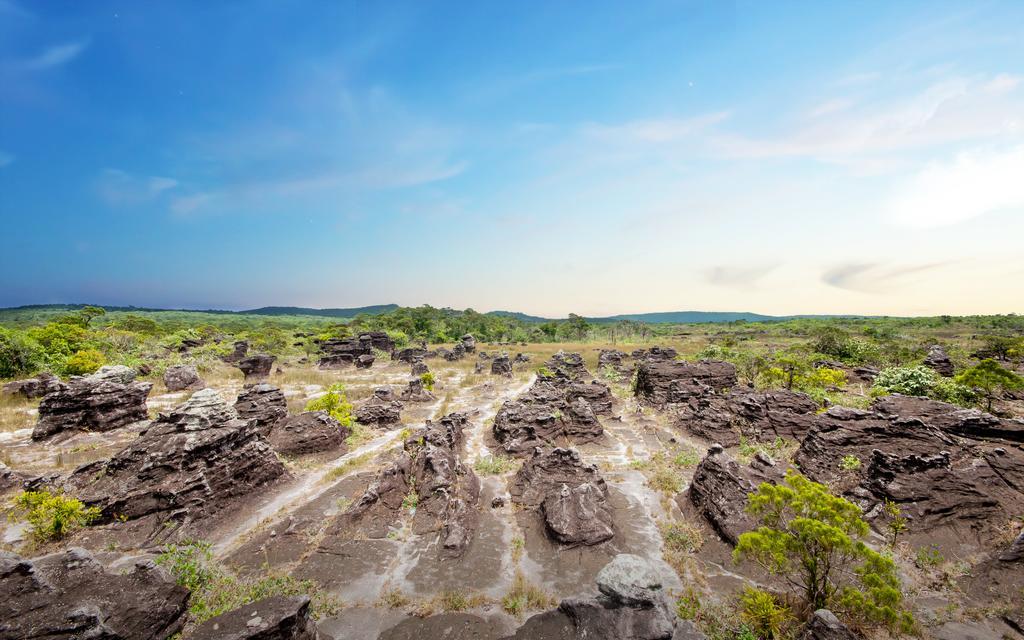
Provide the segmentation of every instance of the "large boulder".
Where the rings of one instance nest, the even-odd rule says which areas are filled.
[[[238,368],[242,371],[246,382],[265,381],[269,376],[277,357],[266,354],[255,354],[242,359],[237,364]]]
[[[597,578],[598,594],[562,600],[557,609],[532,616],[511,638],[518,640],[618,640],[628,638],[632,640],[697,640],[705,638],[688,622],[677,619],[662,588],[661,581],[648,561],[635,555],[619,554],[599,572]]]
[[[202,380],[194,366],[181,364],[183,365],[172,365],[166,369],[163,377],[164,383],[168,391],[174,392],[186,390],[196,390],[205,387],[205,382]]]
[[[3,385],[2,390],[2,394],[15,395],[20,395],[28,399],[39,398],[56,391],[62,388],[62,384],[58,377],[48,372],[43,372],[34,378],[31,378],[9,382]]]
[[[637,396],[646,401],[656,405],[683,402],[692,397],[703,393],[695,393],[694,389],[710,388],[717,391],[734,387],[737,383],[736,367],[729,362],[706,360],[694,363],[649,357],[638,362],[635,392]]]
[[[265,435],[280,420],[287,416],[287,402],[283,392],[278,388],[268,383],[260,383],[246,386],[238,396],[234,405],[235,410],[241,418],[254,420],[258,430]]]
[[[153,383],[134,381],[135,371],[125,366],[102,367],[92,375],[72,378],[58,389],[45,396],[39,406],[39,418],[31,437],[36,440],[49,437],[61,431],[79,430],[84,431],[107,431],[148,419],[146,400]]]
[[[758,453],[750,467],[742,466],[725,452],[721,445],[713,445],[695,470],[688,492],[690,501],[722,539],[735,546],[741,534],[754,528],[754,522],[745,511],[748,497],[762,482],[777,482],[784,475],[769,457]]]
[[[923,362],[924,365],[932,369],[941,376],[948,377],[952,377],[956,371],[952,361],[944,349],[941,345],[932,345],[929,349],[928,353]]]
[[[29,560],[6,551],[0,551],[0,638],[11,639],[44,638],[50,640],[72,640],[82,638],[100,638],[112,640],[163,640],[182,629],[187,609],[189,592],[176,584],[166,572],[150,561],[137,561],[130,571],[108,572],[84,549],[72,548]]]
[[[285,455],[299,455],[328,452],[344,452],[347,448],[344,440],[349,434],[348,430],[326,412],[322,411],[313,411],[285,417],[272,425],[267,436],[269,442],[278,453]]]
[[[285,475],[286,471],[269,444],[259,433],[253,421],[244,419],[211,388],[195,392],[187,402],[160,416],[126,448],[106,461],[100,461],[79,467],[66,479],[64,486],[68,493],[101,510],[100,522],[145,520],[133,529],[143,536],[162,537],[175,529],[164,525],[171,521],[195,533],[206,533],[206,518],[226,512],[234,501]],[[143,524],[151,525],[147,533]]]
[[[189,640],[319,640],[316,624],[309,613],[310,600],[309,596],[288,596],[278,595],[265,598],[219,615],[208,620],[202,624],[189,636]]]
[[[584,464],[579,454],[574,450],[559,448],[545,450],[538,447],[515,475],[509,489],[513,502],[528,508],[538,508],[548,534],[554,541],[571,546],[599,544],[613,537],[614,531],[611,507],[608,503],[608,489],[596,466]]]
[[[742,438],[754,441],[771,441],[778,437],[801,440],[813,426],[819,406],[814,400],[805,394],[788,390],[719,394],[704,386],[699,395],[695,395],[673,406],[671,413],[674,425],[684,432],[727,446],[737,446]]]
[[[598,406],[603,409],[604,398],[595,393],[577,394],[572,401],[569,395],[574,386],[558,379],[550,380],[537,380],[528,391],[514,400],[503,403],[494,419],[493,432],[495,438],[506,453],[522,456],[530,454],[538,446],[554,444],[565,437],[575,442],[592,442],[603,436],[603,428],[586,397],[595,397],[598,401]]]
[[[331,554],[330,545],[343,543],[355,534],[371,538],[384,538],[392,525],[400,519],[402,510],[409,505],[408,496],[414,492],[416,497],[411,529],[416,535],[439,532],[439,553],[442,557],[459,558],[471,543],[477,527],[480,483],[472,469],[461,462],[460,453],[463,446],[463,432],[468,422],[465,415],[453,412],[436,423],[428,421],[425,426],[414,431],[403,443],[403,451],[394,462],[383,469],[366,491],[330,528],[319,552]]]

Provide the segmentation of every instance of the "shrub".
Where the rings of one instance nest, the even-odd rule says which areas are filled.
[[[80,500],[44,490],[39,491],[24,491],[14,498],[15,512],[22,513],[29,524],[32,535],[39,542],[58,540],[96,520],[100,515],[100,510],[95,507],[86,507]]]
[[[325,394],[308,402],[305,407],[305,411],[324,411],[339,422],[343,427],[349,428],[353,427],[352,404],[347,401],[344,385],[340,384],[335,384],[330,386]]]
[[[420,375],[420,380],[424,388],[429,391],[433,391],[436,379],[433,373],[428,371]]]
[[[784,632],[793,624],[793,617],[788,607],[779,604],[773,595],[763,590],[747,586],[740,597],[740,618],[757,637],[767,640],[774,640],[783,636]]]
[[[80,350],[67,359],[64,366],[64,371],[70,375],[87,375],[95,372],[106,362],[103,353],[95,349]]]
[[[790,470],[781,485],[763,483],[748,498],[747,512],[760,521],[757,530],[742,534],[734,551],[734,560],[750,559],[772,574],[785,576],[788,583],[797,586],[810,609],[826,608],[844,613],[866,623],[879,623],[898,630],[909,630],[913,625],[913,617],[902,606],[901,587],[894,562],[870,548],[862,540],[870,531],[857,505],[829,493],[826,487]]]

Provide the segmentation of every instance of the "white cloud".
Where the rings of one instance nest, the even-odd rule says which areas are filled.
[[[63,65],[71,61],[77,57],[86,49],[89,44],[89,39],[61,44],[50,47],[39,55],[24,62],[22,66],[26,69],[31,70],[43,70]]]
[[[9,153],[0,150],[0,168],[6,167],[12,164],[15,160],[15,156]]]
[[[993,211],[1024,208],[1024,145],[1006,150],[979,150],[958,154],[952,161],[930,163],[903,185],[891,199],[884,210],[887,219],[899,225],[915,228],[925,228],[943,226],[965,221]]]
[[[110,205],[121,206],[140,204],[157,198],[164,192],[178,186],[178,182],[174,179],[160,176],[143,177],[135,176],[124,171],[116,169],[104,169],[97,183],[97,191],[100,197]]]

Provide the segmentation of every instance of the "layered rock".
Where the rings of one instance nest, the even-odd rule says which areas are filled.
[[[2,393],[12,395],[20,395],[28,399],[40,398],[50,393],[60,390],[63,385],[58,377],[48,372],[43,372],[34,378],[31,378],[9,382],[3,385],[2,389]]]
[[[952,377],[956,371],[952,361],[944,349],[941,345],[932,345],[929,349],[928,353],[923,362],[924,366],[931,368],[943,377]]]
[[[834,484],[866,511],[868,517],[880,528],[886,527],[884,518],[879,519],[885,499],[898,503],[908,520],[908,533],[948,550],[969,542],[983,544],[998,536],[998,524],[1024,509],[1024,453],[1018,447],[1000,446],[999,440],[967,439],[958,434],[1007,433],[991,427],[992,421],[984,415],[928,400],[895,396],[880,398],[868,411],[836,407],[819,416],[794,458],[804,473],[816,481]],[[848,455],[862,462],[858,469],[841,469],[838,462]]]
[[[259,383],[252,385],[246,385],[238,396],[234,405],[235,410],[241,418],[254,420],[257,428],[264,436],[280,420],[287,416],[287,402],[283,392],[278,388],[267,383]]]
[[[402,403],[396,400],[390,388],[382,387],[375,389],[373,396],[355,410],[353,414],[354,419],[361,424],[365,424],[380,427],[398,423],[400,419],[400,414],[404,407]]]
[[[108,572],[84,549],[74,548],[28,560],[6,551],[0,551],[0,638],[45,638],[51,640],[71,640],[81,638],[96,638],[132,640],[162,640],[177,633],[183,627],[188,601],[189,591],[176,585],[167,573],[150,561],[138,561],[130,571]]]
[[[400,516],[402,509],[415,505],[412,522],[413,533],[420,535],[439,532],[439,552],[442,557],[460,557],[471,542],[477,527],[481,483],[471,468],[462,464],[459,456],[463,442],[463,431],[468,422],[464,414],[452,413],[435,423],[428,421],[424,427],[415,431],[404,441],[402,453],[396,461],[384,468],[359,500],[350,507],[328,533],[325,545],[333,544],[337,535],[342,543],[352,530],[371,538],[383,538]],[[410,493],[415,495],[415,500],[409,500]]]
[[[646,401],[658,405],[683,402],[696,395],[705,395],[703,390],[706,386],[716,391],[734,387],[738,383],[735,366],[728,362],[706,360],[695,363],[648,357],[637,364],[636,395]]]
[[[279,595],[269,597],[224,613],[208,620],[202,624],[189,636],[190,640],[318,640],[319,636],[316,625],[310,614],[310,598],[306,596],[285,596]]]
[[[508,355],[506,354],[501,354],[493,359],[491,363],[491,367],[490,371],[492,375],[500,375],[508,377],[512,377],[512,364]]]
[[[571,546],[598,544],[614,537],[612,509],[607,501],[608,489],[596,466],[583,463],[579,453],[574,450],[558,448],[545,450],[538,447],[522,466],[513,479],[509,489],[513,502],[529,508],[538,508],[548,534],[554,541]]]
[[[778,482],[784,474],[765,454],[758,454],[749,467],[742,466],[725,452],[721,445],[714,445],[696,468],[687,493],[691,502],[722,539],[735,546],[741,534],[754,528],[754,522],[745,511],[748,497],[762,482]]]
[[[437,399],[431,392],[424,388],[421,378],[414,378],[408,381],[408,386],[403,390],[399,396],[400,400],[407,402],[415,402],[419,403],[426,402],[432,402]]]
[[[528,391],[514,400],[505,402],[496,414],[493,426],[493,434],[506,453],[524,455],[531,453],[535,447],[554,443],[566,438],[576,442],[590,442],[602,437],[603,429],[591,406],[583,396],[577,396],[572,402],[567,394],[573,386],[557,380],[538,380]]]
[[[347,450],[345,439],[350,434],[348,430],[326,412],[322,411],[313,411],[285,417],[272,425],[267,439],[275,451],[284,455],[301,455],[328,452],[342,453]]]
[[[245,420],[212,389],[196,391],[187,402],[160,416],[126,448],[109,459],[80,467],[67,478],[64,488],[87,504],[101,508],[100,523],[154,517],[154,535],[159,535],[166,521],[174,521],[202,532],[204,518],[227,511],[233,501],[286,474],[269,443],[260,435],[253,421]]]
[[[237,367],[243,372],[246,382],[253,382],[266,380],[270,374],[277,357],[267,354],[256,354],[244,358],[237,363]]]
[[[698,393],[673,406],[671,413],[674,426],[688,433],[727,446],[737,446],[742,438],[754,441],[771,441],[778,437],[798,440],[803,438],[815,423],[818,404],[806,394],[785,390],[739,393],[723,395],[716,394],[707,387],[701,387]]]
[[[662,582],[649,562],[635,555],[619,554],[599,572],[597,578],[598,594],[594,596],[564,599],[557,609],[536,615],[528,619],[511,638],[518,640],[558,640],[565,639],[616,640],[627,638],[634,640],[697,640],[705,638],[687,621],[677,620],[662,587]]]
[[[205,387],[205,382],[202,380],[194,366],[181,364],[183,365],[172,365],[166,369],[163,377],[164,383],[168,391],[174,392],[186,390],[197,390]]]
[[[45,396],[39,406],[39,418],[31,437],[37,440],[51,436],[61,431],[107,431],[148,419],[146,399],[152,387],[151,382],[134,382],[135,372],[126,366],[102,367],[96,374],[82,377],[74,377],[55,391]]]

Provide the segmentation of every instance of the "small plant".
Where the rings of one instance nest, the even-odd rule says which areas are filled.
[[[861,461],[857,456],[850,454],[844,455],[840,462],[840,469],[844,471],[855,471],[861,467]]]
[[[100,510],[95,507],[87,507],[78,499],[67,497],[59,493],[52,493],[46,490],[39,491],[24,491],[14,498],[14,512],[23,514],[29,525],[33,538],[39,542],[58,540],[100,518]]]
[[[774,596],[766,591],[748,586],[744,590],[740,597],[740,618],[754,635],[757,639],[774,640],[783,637],[784,632],[793,624],[794,620],[789,608],[779,604]]]
[[[423,388],[429,391],[433,391],[435,385],[436,379],[433,373],[429,371],[421,374],[419,378],[422,384]]]

